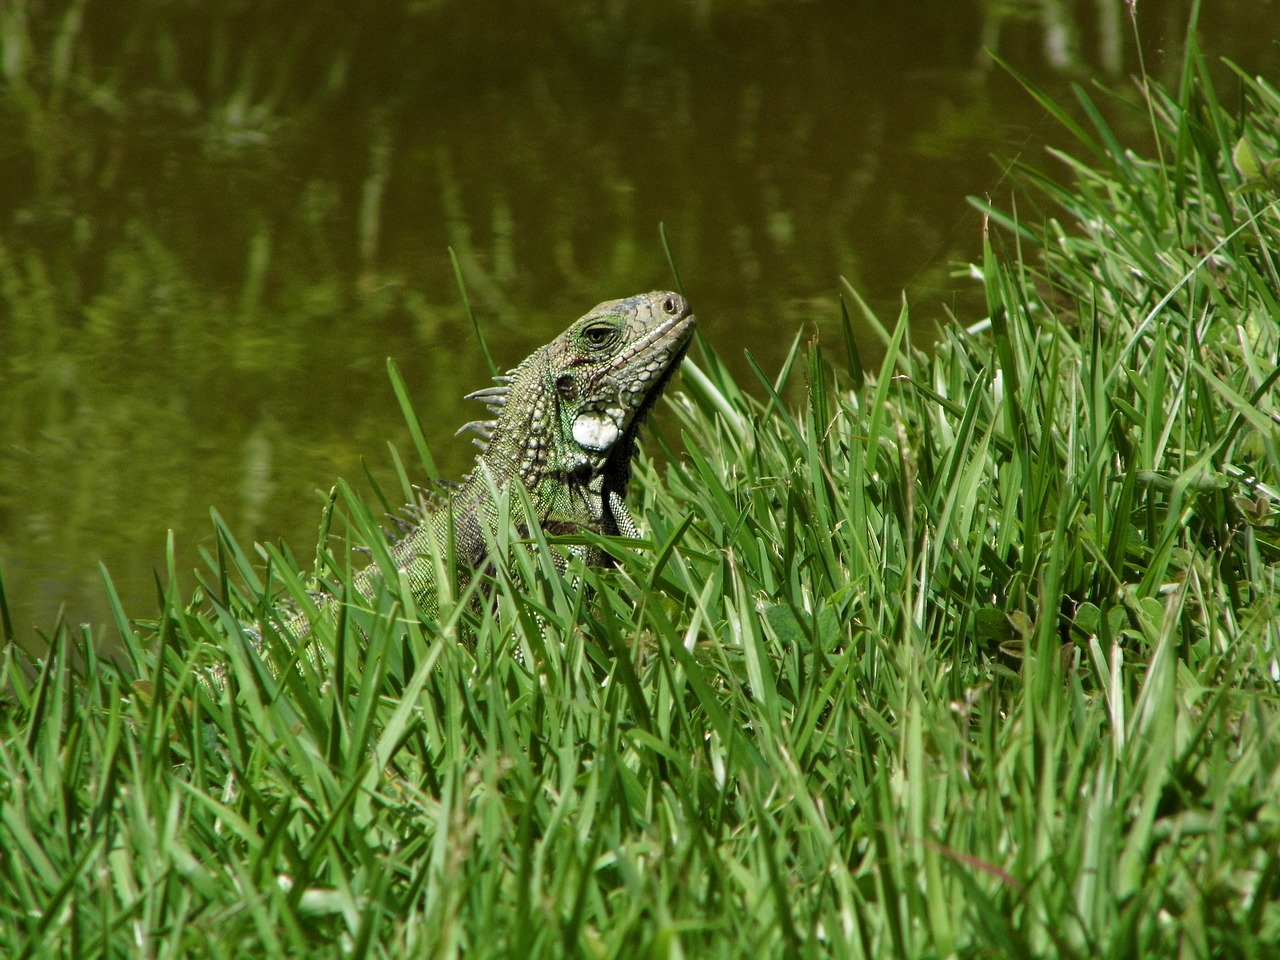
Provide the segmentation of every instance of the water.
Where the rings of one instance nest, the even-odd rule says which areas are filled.
[[[486,339],[502,366],[512,365],[598,301],[674,284],[658,234],[664,228],[706,336],[747,380],[746,348],[771,371],[799,332],[835,343],[842,275],[891,323],[907,291],[917,338],[942,323],[980,319],[983,304],[963,265],[979,256],[980,218],[965,200],[972,193],[1009,205],[1011,159],[1054,170],[1044,145],[1067,142],[1055,124],[983,50],[991,49],[1060,99],[1071,82],[1098,82],[1121,92],[1107,108],[1123,138],[1145,150],[1143,114],[1128,110],[1139,53],[1123,2],[708,2],[389,2],[378,5],[85,2],[6,4],[0,25],[0,453],[0,568],[20,639],[29,644],[58,617],[102,623],[109,614],[97,564],[105,563],[131,615],[152,614],[171,529],[181,585],[213,542],[209,510],[216,507],[242,540],[286,538],[304,558],[313,544],[322,490],[342,476],[367,493],[366,468],[394,501],[398,487],[387,442],[412,450],[384,366],[392,356],[407,379],[445,475],[464,472],[471,449],[452,432],[478,412],[459,398],[489,376],[456,292],[452,247]],[[1206,4],[1201,45],[1275,79],[1276,2]],[[1147,71],[1168,84],[1177,78],[1189,2],[1137,5]]]

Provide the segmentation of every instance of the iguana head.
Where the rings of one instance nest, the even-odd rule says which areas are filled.
[[[570,438],[585,460],[594,461],[597,470],[605,459],[619,455],[629,459],[636,431],[678,366],[697,323],[686,301],[676,293],[656,292],[599,305],[575,323],[549,346],[554,389],[558,398],[561,435]]]
[[[469,425],[487,439],[486,458],[513,464],[524,482],[535,485],[551,473],[571,483],[581,483],[605,473],[617,473],[624,488],[638,428],[675,371],[691,340],[697,322],[686,300],[677,293],[659,291],[599,304],[500,381],[500,385],[470,395],[488,402],[498,419]],[[502,468],[491,462],[491,472],[502,476]]]

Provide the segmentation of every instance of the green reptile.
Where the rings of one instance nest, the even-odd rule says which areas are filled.
[[[509,496],[516,481],[523,485],[538,525],[552,536],[587,530],[601,534],[637,537],[639,533],[625,503],[639,427],[681,362],[697,323],[686,300],[677,293],[658,291],[598,305],[492,385],[467,396],[485,402],[493,418],[467,424],[457,432],[475,431],[482,451],[471,474],[450,495],[440,498],[425,496],[405,509],[414,520],[389,552],[393,565],[406,578],[418,608],[429,615],[437,610],[436,558],[446,556],[451,535],[460,576],[481,568],[501,514],[500,501]],[[355,576],[354,589],[368,601],[375,597],[384,572],[375,562]],[[296,615],[286,623],[289,634],[300,639],[312,629],[306,615]],[[604,559],[585,547],[581,554],[588,565]],[[510,496],[513,515],[517,498]]]

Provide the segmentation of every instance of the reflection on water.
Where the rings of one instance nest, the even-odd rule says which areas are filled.
[[[13,2],[0,7],[5,83],[0,106],[0,451],[0,570],[23,637],[52,625],[62,604],[72,620],[105,618],[97,561],[106,561],[132,614],[149,613],[170,527],[184,572],[211,541],[210,506],[246,539],[283,536],[308,553],[319,507],[313,492],[343,475],[360,486],[361,457],[387,491],[396,489],[385,441],[409,449],[384,368],[389,355],[401,364],[445,472],[461,473],[470,455],[452,429],[474,416],[459,399],[488,376],[455,292],[453,252],[494,354],[512,364],[598,301],[672,283],[657,231],[663,222],[706,335],[745,376],[744,346],[770,370],[797,331],[828,328],[842,274],[889,320],[907,289],[917,327],[981,315],[981,299],[953,272],[976,253],[980,231],[966,194],[1008,195],[999,163],[1022,155],[1038,163],[1053,124],[982,51],[989,47],[1051,91],[1071,80],[1118,80],[1137,65],[1126,4],[1118,0],[999,3],[659,2],[293,4]],[[1259,71],[1275,68],[1265,2],[1217,3],[1203,29],[1204,46]],[[1189,2],[1139,5],[1148,69],[1166,81],[1175,76]],[[1116,112],[1122,133],[1141,143],[1141,113]]]

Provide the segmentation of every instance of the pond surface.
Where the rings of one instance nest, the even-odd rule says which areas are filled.
[[[705,336],[748,382],[744,348],[773,371],[797,333],[838,342],[840,276],[892,323],[905,291],[919,339],[942,323],[981,319],[983,301],[963,265],[980,255],[980,219],[965,197],[979,194],[1007,207],[1013,182],[1002,170],[1015,158],[1053,170],[1046,143],[1066,143],[1053,121],[983,50],[991,50],[1062,101],[1071,82],[1098,83],[1121,137],[1144,150],[1149,140],[1129,77],[1140,65],[1128,6],[1119,0],[852,2],[466,2],[393,0],[378,4],[14,0],[0,17],[0,570],[20,641],[30,646],[62,616],[76,623],[109,617],[98,562],[106,564],[131,616],[151,615],[172,529],[179,580],[190,590],[201,550],[213,547],[212,507],[243,541],[285,538],[305,558],[313,545],[323,491],[342,476],[366,493],[365,469],[388,491],[399,489],[387,443],[412,450],[385,368],[388,356],[402,369],[444,474],[464,473],[472,451],[453,431],[477,412],[460,398],[489,377],[457,290],[451,248],[487,342],[501,366],[511,366],[599,301],[674,284],[658,232],[664,229]],[[1208,53],[1276,79],[1275,2],[1206,3],[1199,37]],[[1190,1],[1136,4],[1146,71],[1168,84],[1177,79]],[[1223,101],[1236,90],[1223,68]]]

